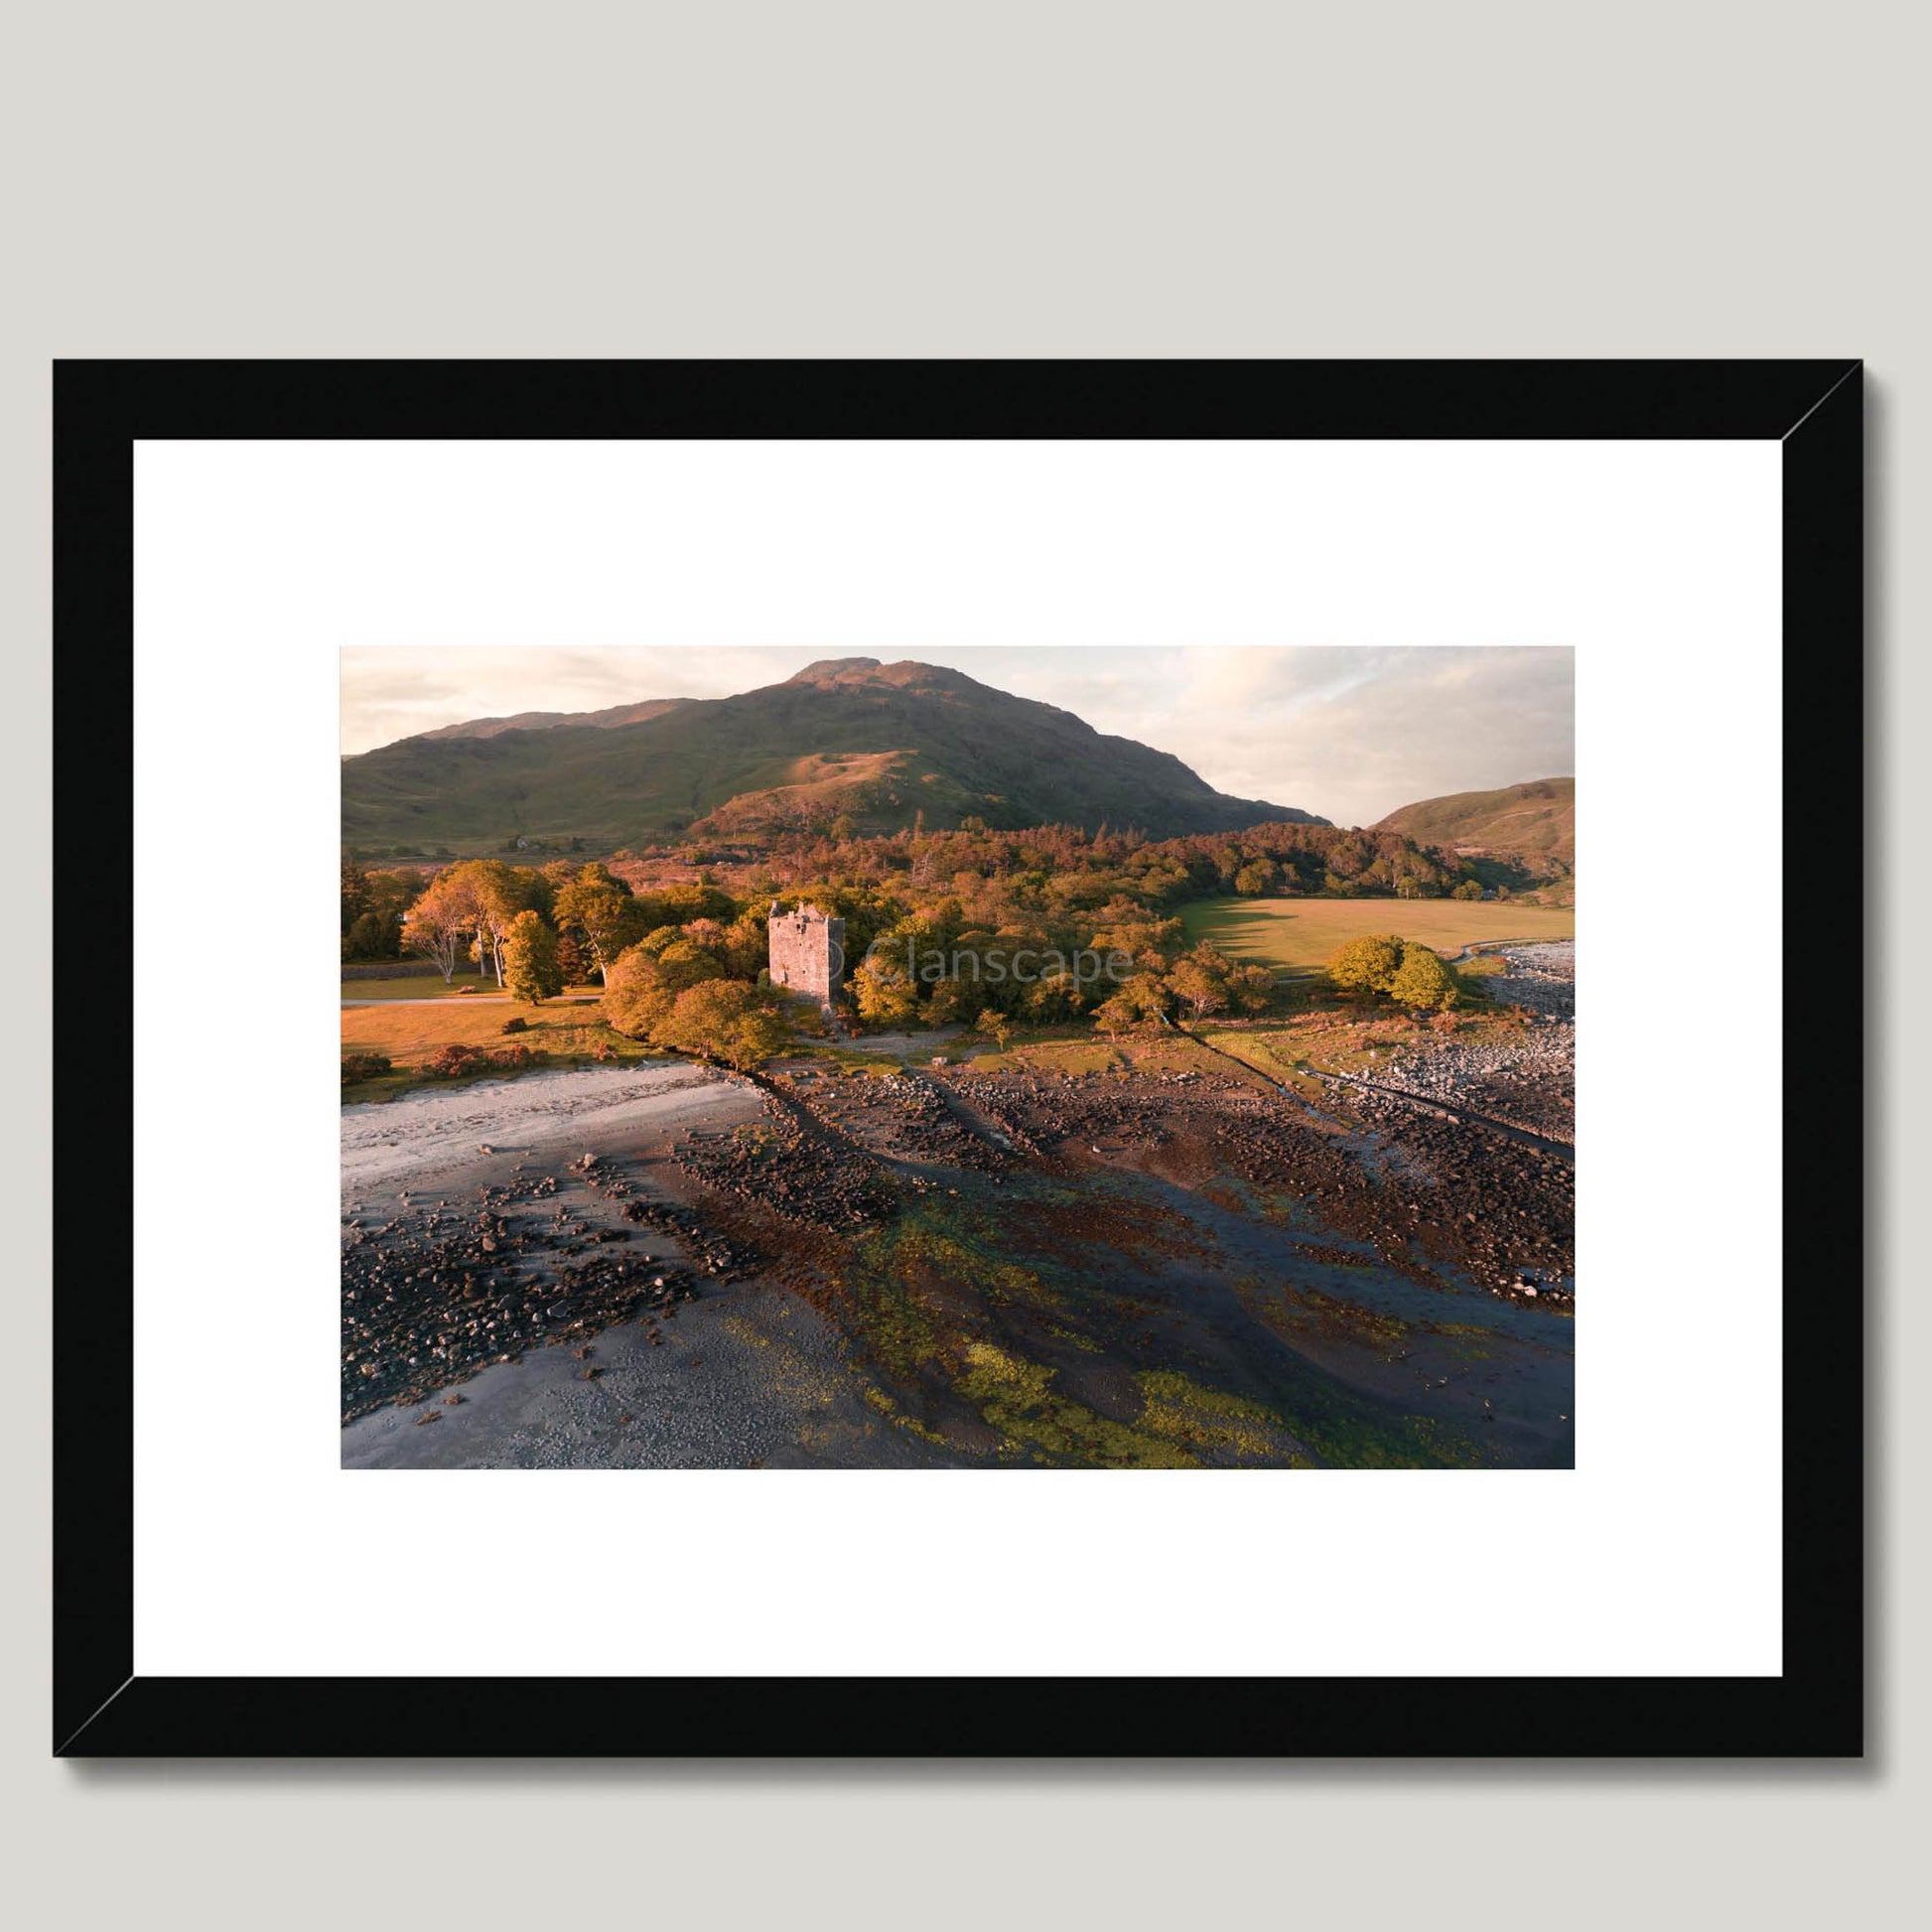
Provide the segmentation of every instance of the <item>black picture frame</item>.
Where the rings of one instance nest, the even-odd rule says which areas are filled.
[[[1830,1138],[1798,1133],[1787,1086],[1782,1243],[1791,1279],[1841,1285],[1828,1321],[1784,1300],[1783,1674],[1765,1678],[179,1678],[134,1675],[132,1022],[124,971],[104,951],[67,959],[56,992],[54,1751],[65,1756],[1011,1756],[1023,1736],[1030,1756],[1858,1756],[1863,1750],[1863,1072],[1855,1056],[1805,1057],[1805,1119],[1834,1122]],[[1784,879],[1854,880],[1845,821],[1808,801],[1863,796],[1863,363],[1796,361],[1116,362],[69,361],[54,365],[56,927],[61,899],[101,891],[100,856],[129,835],[133,810],[133,455],[136,439],[707,438],[1750,439],[1782,444],[1785,754],[1806,784],[1781,802]],[[1785,936],[1787,981],[1803,978],[1800,942]],[[1786,1014],[1786,1067],[1800,1044]]]

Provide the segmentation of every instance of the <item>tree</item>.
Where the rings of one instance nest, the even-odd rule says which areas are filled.
[[[1063,1019],[1082,1010],[1087,1002],[1077,976],[1065,967],[1056,966],[1043,974],[1025,994],[1024,1005],[1028,1016],[1036,1022],[1049,1022]]]
[[[1404,946],[1400,969],[1393,975],[1387,991],[1396,1004],[1415,1010],[1447,1010],[1455,1004],[1459,995],[1459,981],[1453,969],[1429,947],[1411,943]]]
[[[957,978],[948,976],[929,983],[924,1003],[924,1016],[929,1024],[941,1026],[960,1021],[970,1024],[975,1021],[984,1004],[984,994],[979,988]]]
[[[652,1029],[653,1042],[706,1059],[721,1060],[739,1070],[744,1071],[780,1051],[793,1035],[790,1024],[774,997],[739,981],[709,980],[680,992],[669,1014]]]
[[[731,977],[753,980],[767,962],[769,941],[764,914],[754,909],[741,914],[738,919],[722,929],[721,952]]]
[[[1094,1010],[1095,1024],[1112,1036],[1160,1017],[1165,1012],[1166,996],[1159,977],[1148,971],[1129,977],[1117,991]]]
[[[1010,1020],[996,1008],[988,1007],[977,1017],[976,1030],[991,1038],[998,1048],[1004,1049],[1012,1036],[1013,1029]]]
[[[682,924],[701,918],[729,921],[735,917],[738,909],[737,903],[730,895],[714,885],[706,883],[686,883],[668,887],[660,896],[661,916],[670,922]]]
[[[409,948],[430,958],[439,968],[446,983],[451,981],[474,928],[476,907],[473,896],[451,872],[439,873],[406,913],[403,930],[404,942]]]
[[[1241,866],[1234,875],[1232,883],[1237,894],[1248,897],[1264,897],[1274,885],[1277,877],[1276,868],[1269,862],[1254,860]]]
[[[640,945],[631,946],[619,956],[606,976],[606,990],[600,1006],[601,1018],[615,1031],[634,1039],[650,1039],[656,1027],[670,1014],[676,995],[665,983],[656,959]]]
[[[904,969],[890,959],[868,958],[851,974],[848,985],[862,1022],[868,1026],[888,1028],[912,1020],[917,1010],[916,989]]]
[[[402,945],[401,914],[424,888],[420,875],[402,872],[371,874],[352,859],[342,866],[342,957],[345,961],[398,958]]]
[[[1226,983],[1229,997],[1240,1010],[1251,1015],[1265,1011],[1272,1001],[1275,993],[1275,976],[1269,969],[1255,964],[1233,968],[1228,975]]]
[[[399,954],[401,939],[400,921],[394,913],[371,909],[358,915],[342,941],[342,953],[345,960],[394,959]]]
[[[428,878],[416,871],[399,869],[365,874],[366,907],[349,928],[348,957],[371,959],[396,959],[402,954],[402,916],[427,886]]]
[[[565,932],[559,935],[557,946],[557,958],[558,970],[566,986],[582,984],[589,968],[584,951],[577,940]]]
[[[558,938],[536,911],[525,909],[510,922],[504,938],[503,982],[516,1000],[534,1005],[563,992],[564,980],[558,961]]]
[[[625,948],[643,935],[643,910],[627,887],[599,863],[579,869],[575,877],[556,889],[554,906],[558,926],[585,947],[605,986],[610,984],[610,969]]]
[[[1160,918],[1132,905],[1117,904],[1104,909],[1110,921],[1094,934],[1091,948],[1102,953],[1123,951],[1145,970],[1158,973],[1184,950],[1185,928],[1180,918]]]
[[[367,873],[352,859],[341,862],[341,933],[347,938],[356,920],[371,910],[370,883]]]
[[[1395,935],[1365,935],[1344,943],[1329,959],[1326,970],[1331,983],[1342,990],[1375,993],[1386,993],[1403,962],[1403,942]]]
[[[1210,943],[1204,940],[1172,967],[1166,976],[1166,989],[1182,1003],[1196,1020],[1223,1009],[1228,1003],[1227,981],[1232,964]]]
[[[512,919],[526,907],[530,882],[538,879],[536,874],[519,875],[500,860],[471,860],[457,865],[436,876],[435,887],[447,896],[448,904],[467,906],[469,924],[474,933],[475,953],[481,967],[492,971],[499,987],[503,984],[502,941]]]
[[[1465,901],[1480,901],[1483,897],[1483,888],[1477,879],[1464,880],[1452,890],[1450,897],[1455,899]]]
[[[679,992],[703,983],[727,977],[725,964],[716,951],[694,939],[680,936],[657,952],[657,960],[664,982],[672,991]]]
[[[776,1002],[747,1009],[732,1031],[729,1058],[734,1067],[743,1070],[760,1064],[784,1051],[794,1040],[794,1026],[784,1003]]]

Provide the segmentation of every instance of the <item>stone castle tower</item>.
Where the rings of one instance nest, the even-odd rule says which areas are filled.
[[[771,983],[815,1000],[823,1008],[839,994],[843,979],[845,922],[804,904],[790,912],[781,912],[778,899],[772,900],[767,923],[769,972]]]

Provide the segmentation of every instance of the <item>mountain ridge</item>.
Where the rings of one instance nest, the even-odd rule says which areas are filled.
[[[417,849],[428,840],[496,850],[520,838],[624,845],[677,834],[750,837],[850,824],[866,831],[899,829],[921,819],[935,830],[972,818],[1007,828],[1045,823],[1134,826],[1154,837],[1231,829],[1267,820],[1327,824],[1305,809],[1221,794],[1173,754],[1097,731],[1072,712],[1011,694],[947,667],[848,656],[818,660],[779,682],[720,699],[648,700],[586,714],[522,713],[423,733],[343,760],[343,839],[351,845]]]
[[[582,713],[535,711],[465,721],[410,736],[433,741],[495,737],[509,731],[554,729],[559,727],[611,729],[660,716],[689,701],[679,698],[640,701]],[[408,743],[408,738],[391,743]]]

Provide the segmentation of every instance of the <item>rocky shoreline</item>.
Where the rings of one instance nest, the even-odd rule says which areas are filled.
[[[1568,1461],[1574,1183],[1568,1165],[1543,1151],[1361,1093],[1318,1113],[1270,1082],[1175,1038],[1106,1071],[1057,1071],[1020,1061],[885,1069],[796,1060],[750,1080],[698,1068],[556,1074],[345,1112],[343,1335],[345,1459],[359,1466],[675,1466],[790,1462],[847,1466],[1023,1461]],[[1428,1057],[1449,1092],[1514,1079],[1516,1099],[1557,1078],[1527,1045],[1508,1064]],[[1203,1416],[1230,1402],[1248,1419],[1238,1429],[1175,1409],[1172,1388],[1198,1386]],[[1521,968],[1539,992],[1564,983],[1546,959]],[[1529,1039],[1565,1026],[1545,1013]]]
[[[1468,1042],[1449,1037],[1403,1050],[1378,1080],[1384,1084],[1448,1106],[1466,1108],[1545,1139],[1575,1144],[1575,942],[1552,942],[1497,949],[1506,969],[1484,980],[1484,989],[1497,1006],[1522,1012],[1528,1024],[1515,1039]]]

